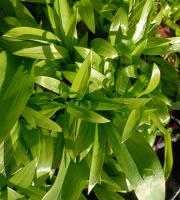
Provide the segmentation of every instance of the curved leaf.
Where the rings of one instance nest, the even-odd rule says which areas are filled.
[[[10,30],[3,35],[4,37],[8,37],[17,39],[26,40],[35,41],[43,43],[53,43],[57,44],[57,42],[56,38],[51,32],[40,29],[29,27],[18,27]]]
[[[66,102],[67,106],[68,106],[67,111],[70,114],[78,118],[88,122],[95,123],[105,123],[110,122],[110,121],[99,114],[95,112],[94,112],[91,110],[89,110],[85,108],[83,108],[79,106],[74,105],[70,103]]]

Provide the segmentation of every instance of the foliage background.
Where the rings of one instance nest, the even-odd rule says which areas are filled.
[[[171,136],[177,140],[178,135],[172,134],[173,128],[178,130],[178,121],[170,122],[169,111],[180,109],[179,80],[179,70],[180,30],[179,26],[180,14],[180,5],[178,1],[128,0],[117,1],[89,0],[74,1],[70,0],[0,0],[0,61],[0,135],[0,199],[33,199],[84,200],[90,198],[89,193],[100,200],[113,199],[122,200],[125,193],[133,192],[134,198],[150,200],[165,200],[165,182],[171,173],[173,162]],[[162,167],[152,147],[157,141],[159,137],[164,139],[165,146]],[[166,35],[162,36],[161,28],[165,30],[165,25],[171,28],[172,33],[166,31]]]

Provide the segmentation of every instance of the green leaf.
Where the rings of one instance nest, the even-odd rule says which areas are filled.
[[[140,122],[142,118],[143,113],[142,109],[134,109],[136,110],[132,110],[129,116],[124,129],[123,131],[122,138],[122,143],[129,139],[136,130],[137,129]]]
[[[66,102],[67,106],[68,106],[67,111],[70,114],[78,118],[88,122],[95,123],[106,123],[110,121],[99,114],[95,112],[94,112],[91,110],[89,110],[85,108],[83,108],[79,106],[74,105],[70,103]]]
[[[61,93],[65,92],[69,93],[69,89],[70,90],[68,85],[65,83],[61,81],[50,77],[44,76],[38,76],[36,77],[35,78],[35,82],[43,87],[48,89],[49,90],[54,92],[58,94],[63,94]]]
[[[18,51],[14,52],[15,55],[26,57],[38,59],[67,59],[69,57],[69,53],[67,49],[64,47],[51,44],[52,45],[38,46],[29,48],[25,48]]]
[[[96,68],[98,70],[99,70],[99,66],[102,60],[100,56],[93,51],[89,49],[87,48],[82,47],[74,46],[75,49],[85,60],[86,58],[90,52],[91,51],[92,53],[92,66]]]
[[[65,31],[69,21],[71,17],[71,11],[69,6],[67,0],[55,0],[54,2],[53,11],[53,15],[54,23],[53,27],[55,32],[55,35],[61,40],[64,45],[65,41]]]
[[[8,199],[11,200],[15,200],[19,199],[22,200],[26,200],[27,198],[15,191],[8,187],[7,189]]]
[[[8,166],[12,158],[14,151],[14,150],[16,147],[16,143],[18,139],[18,134],[20,133],[21,129],[21,127],[19,123],[17,121],[14,126],[10,132],[9,135],[9,137],[4,140],[0,145],[0,176],[1,180],[0,185],[0,189],[2,189],[6,183],[9,177],[10,177],[10,173],[8,168],[9,168]]]
[[[97,39],[92,40],[91,45],[92,48],[94,52],[95,52],[99,55],[109,58],[113,58],[118,57],[118,54],[114,47],[112,47],[110,43],[105,40],[100,38],[95,38]]]
[[[180,51],[180,37],[175,37],[167,38],[167,39],[155,37],[150,37],[152,38],[149,38],[145,49],[143,53],[147,55],[162,55],[169,54],[171,53]]]
[[[175,110],[180,110],[180,101],[176,101],[178,102],[173,102],[172,105],[172,109]]]
[[[36,125],[46,129],[60,132],[62,131],[61,127],[53,121],[40,113],[40,112],[37,111],[32,109],[32,108],[26,106],[24,110],[23,111],[22,115],[31,125],[35,127]]]
[[[124,200],[124,198],[122,197],[117,193],[113,191],[110,191],[98,185],[94,188],[95,193],[97,196],[99,200],[111,200],[109,199],[118,200]]]
[[[73,46],[78,44],[77,35],[76,27],[77,23],[78,13],[78,8],[71,17],[69,21],[65,30],[65,45],[68,50],[72,53],[73,51]]]
[[[132,110],[135,109],[139,108],[145,105],[150,99],[146,98],[117,98],[111,99],[99,96],[91,95],[87,94],[89,95],[84,96],[86,97],[87,102],[92,110],[112,110],[121,109],[125,107],[126,107]]]
[[[17,17],[22,24],[24,26],[37,27],[38,25],[37,23],[31,14],[25,6],[18,0],[11,0],[12,3],[16,14],[17,16]]]
[[[154,152],[147,142],[140,133],[137,132],[130,137],[125,143],[121,144],[121,138],[119,134],[113,127],[110,123],[101,125],[109,140],[111,144],[111,146],[122,169],[129,181],[131,185],[135,188],[135,192],[139,200],[147,200],[145,199],[151,200],[155,199],[164,200],[165,198],[165,182],[160,163]]]
[[[88,177],[88,171],[89,171],[87,166],[83,161],[79,163],[73,163],[73,162],[68,154],[67,154],[64,149],[64,152],[61,163],[59,171],[55,182],[52,187],[43,198],[43,200],[52,200],[50,199],[57,200],[62,199],[73,200],[77,200],[79,197],[86,183],[86,181]]]
[[[23,188],[25,189],[29,187],[30,186],[34,176],[35,172],[35,162],[34,160],[32,161],[27,165],[21,169],[14,175],[9,179],[9,184],[14,186],[18,189],[19,188]]]
[[[92,57],[92,53],[90,52],[86,59],[84,61],[74,79],[70,90],[70,94],[69,97],[71,98],[75,98],[80,99],[79,100],[83,98],[84,94],[85,94],[88,87],[90,78],[91,70]]]
[[[88,193],[90,193],[90,192],[101,179],[101,173],[104,160],[105,154],[106,141],[106,137],[104,135],[100,126],[96,125],[93,150],[92,159],[90,172],[89,183],[88,189]]]
[[[143,52],[147,43],[147,39],[143,41],[139,44],[137,46],[132,52],[131,55],[133,59],[133,62],[137,62],[139,58]]]
[[[144,92],[143,92],[138,96],[142,96],[143,94],[147,94],[151,92],[159,85],[160,79],[160,71],[157,65],[154,63],[153,66],[151,78],[147,87]]]
[[[33,72],[32,67],[33,63],[32,60],[27,59],[25,60],[21,60],[16,57],[4,52],[3,51],[0,55],[1,64],[1,68],[5,70],[5,74],[2,86],[1,85],[0,96],[0,133],[1,131],[0,143],[8,136],[10,131],[13,127],[16,122],[19,118],[22,113],[25,106],[32,93],[33,89]]]
[[[92,5],[90,0],[81,0],[81,3],[79,9],[79,13],[82,19],[90,30],[94,33],[95,33],[95,26],[94,13]]]
[[[36,173],[37,183],[39,184],[44,182],[47,178],[51,170],[51,165],[52,165],[54,149],[53,142],[52,138],[47,130],[39,129],[39,127],[36,131],[32,126],[29,125],[27,125],[23,127],[23,135],[26,142],[33,157],[33,159],[38,159],[36,160],[37,164],[36,169]]]
[[[114,19],[112,13],[109,11],[103,11],[103,10],[105,7],[105,5],[102,0],[90,0],[95,10],[103,17],[107,19],[112,22],[114,22]]]
[[[54,0],[19,0],[25,2],[38,3],[46,3],[50,4],[54,2]]]
[[[128,24],[128,17],[123,8],[119,8],[114,17],[115,23],[112,23],[110,27],[109,36],[109,40],[112,46],[116,45],[115,44],[120,42],[122,38],[123,35],[127,36]]]
[[[165,136],[164,134],[165,147],[164,166],[163,172],[164,171],[165,180],[167,181],[168,177],[170,176],[173,164],[173,160],[172,147],[171,136],[170,132],[168,132],[165,128]]]
[[[57,44],[57,41],[55,36],[50,32],[40,29],[28,27],[17,27],[19,28],[14,28],[10,30],[3,35],[4,37],[8,37],[23,40],[27,40],[39,42],[43,43],[47,43],[51,44],[52,43]]]
[[[153,5],[153,1],[151,0],[147,0],[145,4],[139,21],[137,25],[136,24],[136,29],[132,39],[136,43],[142,39],[144,38],[145,39],[147,35],[150,23],[150,19],[152,11]]]

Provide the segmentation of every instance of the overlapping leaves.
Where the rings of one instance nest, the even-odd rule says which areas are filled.
[[[0,120],[0,199],[32,199],[36,200],[45,199],[70,200],[87,199],[82,192],[85,188],[90,192],[94,191],[98,199],[123,199],[119,193],[134,191],[139,200],[163,200],[165,195],[165,183],[171,171],[172,165],[172,150],[170,133],[164,127],[169,121],[168,109],[171,105],[169,97],[163,94],[164,84],[173,89],[173,95],[177,90],[173,88],[178,82],[178,75],[175,69],[165,61],[155,56],[180,51],[179,37],[164,39],[155,36],[156,28],[166,13],[163,6],[157,15],[153,14],[155,5],[153,0],[141,1],[134,6],[132,1],[124,1],[82,0],[78,1],[56,0],[10,0],[4,1],[0,0],[1,22],[2,26],[0,40]],[[164,176],[160,163],[151,147],[158,131],[165,135],[165,151]],[[28,10],[27,2],[36,3],[29,5],[42,6],[40,13],[31,14],[32,10]],[[179,108],[177,101],[172,107]],[[178,13],[173,17],[178,19]],[[169,79],[164,75],[170,75]]]

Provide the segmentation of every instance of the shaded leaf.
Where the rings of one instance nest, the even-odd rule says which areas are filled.
[[[51,44],[51,45],[42,46],[38,46],[29,48],[25,48],[18,51],[14,52],[15,55],[26,57],[38,59],[60,59],[67,58],[69,57],[69,53],[67,49],[64,47],[59,46]]]
[[[106,123],[110,121],[99,114],[95,112],[94,112],[91,110],[89,110],[85,108],[83,108],[79,106],[74,105],[70,103],[66,102],[67,106],[68,106],[67,111],[70,114],[78,118],[88,122],[95,123]]]
[[[52,200],[50,199],[57,200],[59,199],[64,200],[77,200],[79,197],[85,185],[86,181],[88,177],[88,168],[84,162],[83,161],[79,163],[74,164],[69,155],[64,151],[59,171],[55,182],[51,189],[48,192],[43,198],[43,200]]]
[[[164,177],[162,173],[162,169],[159,161],[152,149],[144,138],[137,132],[130,137],[125,143],[121,144],[120,145],[121,137],[117,131],[113,127],[110,123],[101,125],[109,140],[111,144],[113,150],[119,163],[125,174],[131,184],[135,188],[135,192],[139,200],[146,200],[144,199],[152,200],[157,198],[163,200],[165,197],[165,182]]]
[[[61,93],[65,92],[69,93],[69,86],[65,83],[61,81],[50,77],[44,76],[38,76],[35,78],[35,82],[43,87],[48,89],[49,90],[54,92],[58,94],[63,94]]]
[[[35,41],[43,43],[53,43],[57,44],[57,41],[55,36],[50,32],[40,29],[28,27],[17,27],[19,28],[14,28],[10,30],[3,35],[4,37],[8,37],[17,39],[26,40]]]
[[[91,45],[92,48],[94,52],[95,52],[99,55],[109,58],[114,58],[118,56],[118,54],[114,47],[112,47],[110,43],[105,40],[100,38],[95,38],[97,39],[92,40]]]
[[[0,55],[1,62],[2,60],[1,66],[6,72],[3,83],[1,87],[0,96],[0,133],[1,131],[0,144],[6,138],[23,111],[24,108],[33,90],[33,72],[32,67],[33,63],[32,60],[27,59],[25,60],[20,60],[16,57],[4,52],[3,51]]]
[[[9,183],[13,185],[17,188],[23,188],[25,189],[29,187],[30,186],[34,176],[35,172],[35,162],[34,160],[32,161],[27,165],[20,170],[14,175],[9,179]]]
[[[91,51],[84,61],[74,79],[70,90],[70,98],[74,98],[77,97],[80,101],[84,95],[88,87],[91,71],[92,54]]]
[[[136,130],[137,129],[142,117],[143,113],[142,109],[134,109],[136,110],[132,110],[129,116],[124,129],[123,131],[122,138],[122,143],[129,139]]]
[[[92,5],[90,0],[81,0],[81,3],[79,9],[79,13],[82,19],[88,27],[94,34],[95,32],[95,28],[94,13]]]
[[[101,127],[97,125],[96,127],[94,139],[93,151],[92,158],[90,173],[89,181],[88,192],[89,193],[101,179],[101,173],[104,160],[105,155],[106,139],[106,138],[103,133]]]
[[[22,115],[31,125],[35,127],[36,125],[46,129],[56,131],[61,132],[62,130],[60,126],[50,119],[43,115],[39,112],[29,107],[25,107],[24,111],[23,111]]]

